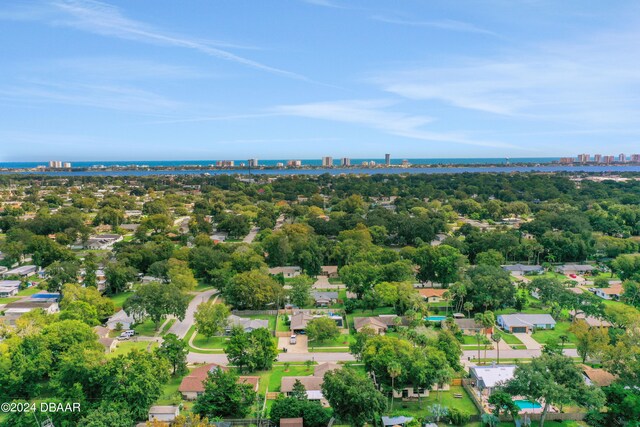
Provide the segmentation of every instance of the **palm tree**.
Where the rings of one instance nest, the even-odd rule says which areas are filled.
[[[495,325],[495,317],[493,312],[491,311],[485,311],[485,313],[483,314],[481,323],[483,324],[485,338],[486,336],[488,328],[489,329],[494,327]],[[486,358],[486,353],[487,349],[485,345],[485,360]]]
[[[480,333],[476,333],[475,336],[475,337],[477,341],[478,360],[478,364],[480,364],[480,342],[484,335]]]
[[[472,302],[465,302],[463,306],[463,308],[467,313],[467,317],[470,318],[470,311],[473,310],[474,306]]]
[[[402,369],[399,363],[395,362],[391,362],[387,367],[387,371],[392,380],[391,403],[390,408],[391,412],[393,409],[393,403],[394,399],[393,395],[395,388],[395,379],[402,374]]]
[[[497,357],[497,363],[498,365],[500,360],[499,357],[499,343],[501,339],[501,338],[500,334],[495,333],[491,335],[491,339],[496,343]]]

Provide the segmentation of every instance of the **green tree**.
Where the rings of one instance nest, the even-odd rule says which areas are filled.
[[[76,283],[79,270],[79,264],[75,261],[54,261],[47,269],[47,290],[51,292],[59,292],[65,283]]]
[[[503,255],[498,251],[493,249],[486,250],[488,251],[478,253],[475,258],[476,264],[481,265],[488,265],[496,267],[500,267],[500,266],[505,264],[505,259]]]
[[[170,282],[182,291],[193,291],[198,284],[192,271],[189,267],[187,262],[181,261],[171,257],[168,262],[168,270],[167,274]]]
[[[194,314],[195,326],[197,331],[205,336],[208,341],[211,337],[223,334],[228,323],[228,318],[231,314],[229,308],[224,304],[216,304],[211,301],[210,301],[199,304]]]
[[[513,417],[514,423],[518,419],[519,415],[520,408],[515,404],[512,397],[507,393],[501,390],[496,390],[490,395],[488,402],[494,406],[493,414],[499,417],[501,413],[508,414]]]
[[[292,288],[288,291],[291,303],[298,307],[305,307],[310,303],[311,299],[311,291],[314,280],[306,275],[299,275],[289,280],[287,284]]]
[[[231,336],[225,348],[225,352],[231,364],[238,367],[241,372],[253,372],[257,370],[267,370],[271,368],[278,354],[277,344],[274,341],[269,331],[265,328],[259,328],[249,332],[245,332],[239,327],[234,327],[231,332]]]
[[[61,310],[66,310],[69,306],[75,302],[84,302],[95,308],[98,320],[103,320],[108,318],[114,313],[115,309],[113,301],[111,299],[104,296],[94,287],[83,287],[77,284],[70,283],[63,286],[62,291],[62,298],[60,302],[60,306]]]
[[[155,282],[139,285],[134,294],[125,301],[123,308],[136,319],[150,318],[154,323],[157,331],[161,323],[168,315],[174,315],[180,320],[184,319],[189,300],[189,297],[172,284],[163,284]]]
[[[579,355],[582,359],[582,362],[585,363],[588,357],[596,356],[603,353],[606,347],[609,343],[609,335],[607,329],[596,327],[590,327],[584,320],[578,320],[571,325],[570,330],[576,337],[576,348]]]
[[[188,350],[187,344],[173,333],[164,335],[162,344],[157,351],[158,355],[167,360],[172,365],[172,375],[187,373],[187,363],[186,361]]]
[[[423,283],[428,282],[440,283],[444,288],[458,279],[460,267],[464,266],[464,258],[458,249],[445,245],[434,246],[428,245],[423,245],[416,251],[414,260],[418,266],[419,270],[416,276],[419,281]]]
[[[235,308],[240,310],[247,309],[264,309],[269,305],[274,305],[279,301],[283,301],[284,290],[281,285],[274,280],[270,275],[257,270],[237,274],[221,292],[226,302]]]
[[[218,417],[223,417],[244,418],[249,414],[251,406],[255,403],[256,398],[256,394],[250,384],[242,383],[238,382],[238,374],[230,370],[226,371],[220,368],[209,371],[207,379],[204,382],[204,392],[199,395],[192,409],[193,412],[203,417],[213,418]]]
[[[386,407],[386,400],[382,394],[376,389],[372,381],[368,378],[362,376],[350,369],[341,369],[328,372],[325,374],[322,389],[323,394],[333,409],[335,414],[338,418],[347,422],[354,427],[363,427],[366,423],[375,421],[379,415]]]
[[[604,403],[604,395],[599,388],[586,385],[580,372],[571,359],[562,355],[544,355],[532,359],[531,363],[519,365],[515,370],[513,379],[506,383],[504,390],[512,396],[525,396],[531,401],[537,401],[544,404],[539,426],[543,427],[549,408],[553,405],[559,405],[571,403],[575,403],[592,408],[599,409]]]
[[[106,289],[106,293],[111,295],[125,291],[129,286],[129,285],[135,278],[137,273],[136,269],[119,262],[108,264],[105,268],[105,276],[107,284]]]
[[[306,330],[305,330],[310,342],[314,343],[334,339],[340,336],[340,331],[335,321],[325,316],[311,319],[307,324]]]

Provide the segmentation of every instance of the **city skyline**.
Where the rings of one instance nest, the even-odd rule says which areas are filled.
[[[640,87],[637,56],[628,54],[639,48],[638,5],[628,0],[611,5],[540,1],[516,4],[502,0],[421,3],[413,1],[391,6],[383,1],[300,0],[252,2],[249,7],[233,2],[219,4],[189,2],[177,10],[169,0],[135,2],[76,0],[43,0],[7,3],[0,6],[3,47],[0,64],[0,161],[145,161],[177,159],[319,159],[330,154],[337,165],[344,158],[379,158],[390,152],[393,158],[472,158],[573,157],[578,153],[636,153],[640,138],[638,101],[633,95]]]

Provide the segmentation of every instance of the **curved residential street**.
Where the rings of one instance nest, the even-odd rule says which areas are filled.
[[[176,335],[180,338],[184,338],[190,328],[194,323],[194,314],[198,305],[209,300],[212,296],[218,292],[216,289],[212,289],[195,294],[197,295],[191,300],[186,311],[185,317],[183,321],[176,320],[176,321],[169,330],[168,333],[172,333]]]

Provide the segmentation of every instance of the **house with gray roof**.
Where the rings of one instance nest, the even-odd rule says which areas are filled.
[[[516,313],[514,314],[509,314],[499,315],[496,320],[497,325],[501,327],[504,330],[511,333],[529,333],[536,329],[555,329],[556,322],[550,314],[532,314]]]
[[[311,291],[311,296],[314,300],[316,307],[326,307],[333,304],[337,303],[338,297],[338,292],[333,292]]]
[[[227,326],[225,329],[225,334],[230,334],[232,329],[235,327],[240,327],[246,332],[250,332],[256,329],[263,328],[268,329],[268,319],[259,319],[245,318],[235,315],[231,315],[227,317]]]
[[[544,270],[542,266],[536,265],[512,264],[514,265],[501,265],[502,269],[510,273],[511,275],[520,277],[529,274],[541,274]]]
[[[594,266],[586,264],[566,264],[556,267],[556,271],[562,274],[567,275],[573,274],[578,275],[582,275],[586,273],[590,273],[591,271],[596,270]]]

